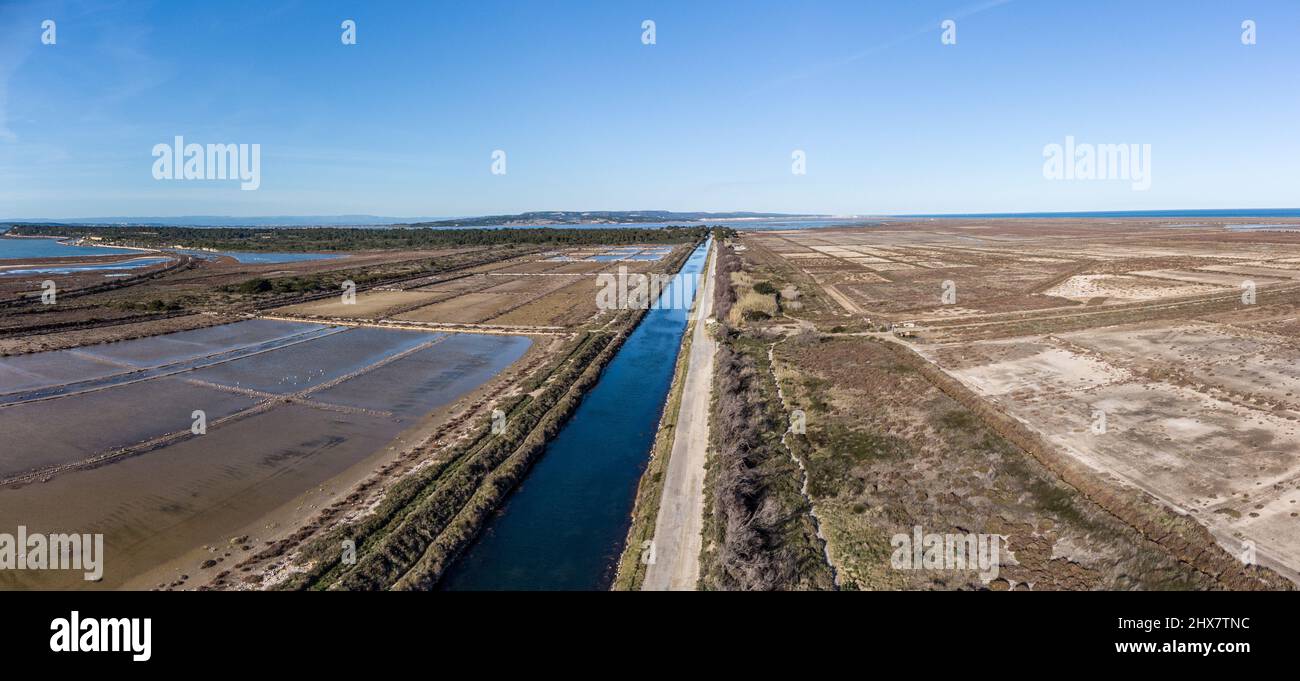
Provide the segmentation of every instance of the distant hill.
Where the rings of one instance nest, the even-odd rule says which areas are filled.
[[[496,226],[665,223],[670,222],[698,222],[711,220],[816,217],[823,216],[749,212],[681,212],[648,210],[644,211],[537,211],[514,214],[458,217],[392,217],[369,215],[236,217],[228,216],[124,217],[92,217],[73,219],[55,219],[37,218],[0,220],[0,223],[13,224],[148,226],[217,227],[377,227],[387,226],[452,227]]]
[[[647,210],[643,211],[535,211],[515,214],[443,219],[408,224],[414,227],[456,227],[532,225],[622,224],[682,222],[699,222],[713,220],[814,217],[823,217],[815,215],[798,215],[777,213],[739,212],[682,212]]]

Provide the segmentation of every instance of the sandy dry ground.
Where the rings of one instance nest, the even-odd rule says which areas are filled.
[[[1300,237],[1288,233],[1250,234],[1228,231],[1218,224],[1191,228],[1154,220],[951,220],[893,223],[877,227],[749,233],[744,240],[758,251],[775,255],[818,284],[837,305],[839,315],[889,322],[936,316],[957,317],[1079,307],[1087,305],[1237,291],[1248,279],[1261,289],[1292,281],[1296,274],[1294,259],[1300,254]],[[942,298],[947,287],[955,296]]]
[[[707,278],[697,295],[696,319],[691,341],[690,357],[679,407],[678,424],[668,465],[654,533],[654,562],[647,566],[642,590],[693,590],[699,578],[699,557],[702,545],[705,466],[709,436],[708,416],[711,402],[713,369],[716,346],[708,320],[712,314],[716,258],[711,258]]]
[[[278,308],[275,312],[292,315],[317,315],[329,317],[352,317],[364,319],[377,319],[391,315],[394,311],[410,309],[449,298],[455,294],[430,291],[398,291],[376,290],[362,292],[356,295],[355,301],[351,303],[344,303],[341,298],[331,298],[283,308]]]
[[[1108,274],[1076,275],[1063,282],[1046,290],[1043,294],[1074,300],[1086,300],[1097,298],[1128,300],[1146,300],[1163,297],[1177,296],[1222,291],[1222,287],[1203,284],[1171,285],[1167,282],[1138,277]]]
[[[1217,222],[1189,227],[1158,220],[953,220],[872,228],[747,234],[745,240],[758,260],[774,263],[821,287],[826,305],[810,314],[823,332],[842,324],[865,330],[890,327],[926,358],[1053,445],[1119,485],[1139,488],[1206,526],[1227,552],[1272,568],[1294,580],[1300,573],[1300,368],[1300,290],[1296,286],[1300,234],[1232,232]],[[944,282],[955,284],[956,301],[939,301]]]
[[[918,348],[951,374],[1045,436],[1050,441],[1096,469],[1145,490],[1207,525],[1227,550],[1236,555],[1252,544],[1261,562],[1300,572],[1300,370],[1296,369],[1300,353],[1288,339],[1222,324],[1189,323],[1176,325],[1142,324],[1068,333],[1059,336]]]

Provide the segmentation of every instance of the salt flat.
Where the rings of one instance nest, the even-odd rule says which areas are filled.
[[[532,342],[520,336],[448,334],[254,320],[199,330],[80,349],[1,359],[0,369],[16,402],[0,406],[0,477],[0,524],[53,532],[75,529],[106,534],[105,586],[121,585],[138,574],[205,543],[219,542],[242,526],[379,452],[387,443],[431,413],[481,385],[523,355]],[[0,574],[0,586],[86,586],[57,571]],[[51,386],[102,376],[109,378],[73,394],[44,398]],[[203,411],[206,433],[194,434],[194,412]],[[265,344],[303,335],[301,341],[264,350]]]

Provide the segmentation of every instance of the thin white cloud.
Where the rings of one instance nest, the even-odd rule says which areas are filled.
[[[1009,3],[1014,0],[987,0],[987,1],[950,12],[916,29],[892,39],[840,58],[814,65],[798,73],[776,79],[761,86],[760,90],[783,85],[808,78],[843,67],[887,50],[925,34],[937,34],[939,30],[939,22],[944,19],[960,19],[986,11]]]

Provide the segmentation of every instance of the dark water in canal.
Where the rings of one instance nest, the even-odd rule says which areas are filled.
[[[522,482],[467,551],[445,576],[439,588],[450,590],[606,590],[612,582],[629,525],[637,485],[646,464],[668,390],[687,317],[687,309],[651,309],[629,337],[574,414],[549,445]],[[698,247],[681,269],[694,284],[704,267],[708,244]],[[675,293],[670,285],[659,300],[671,300]]]

